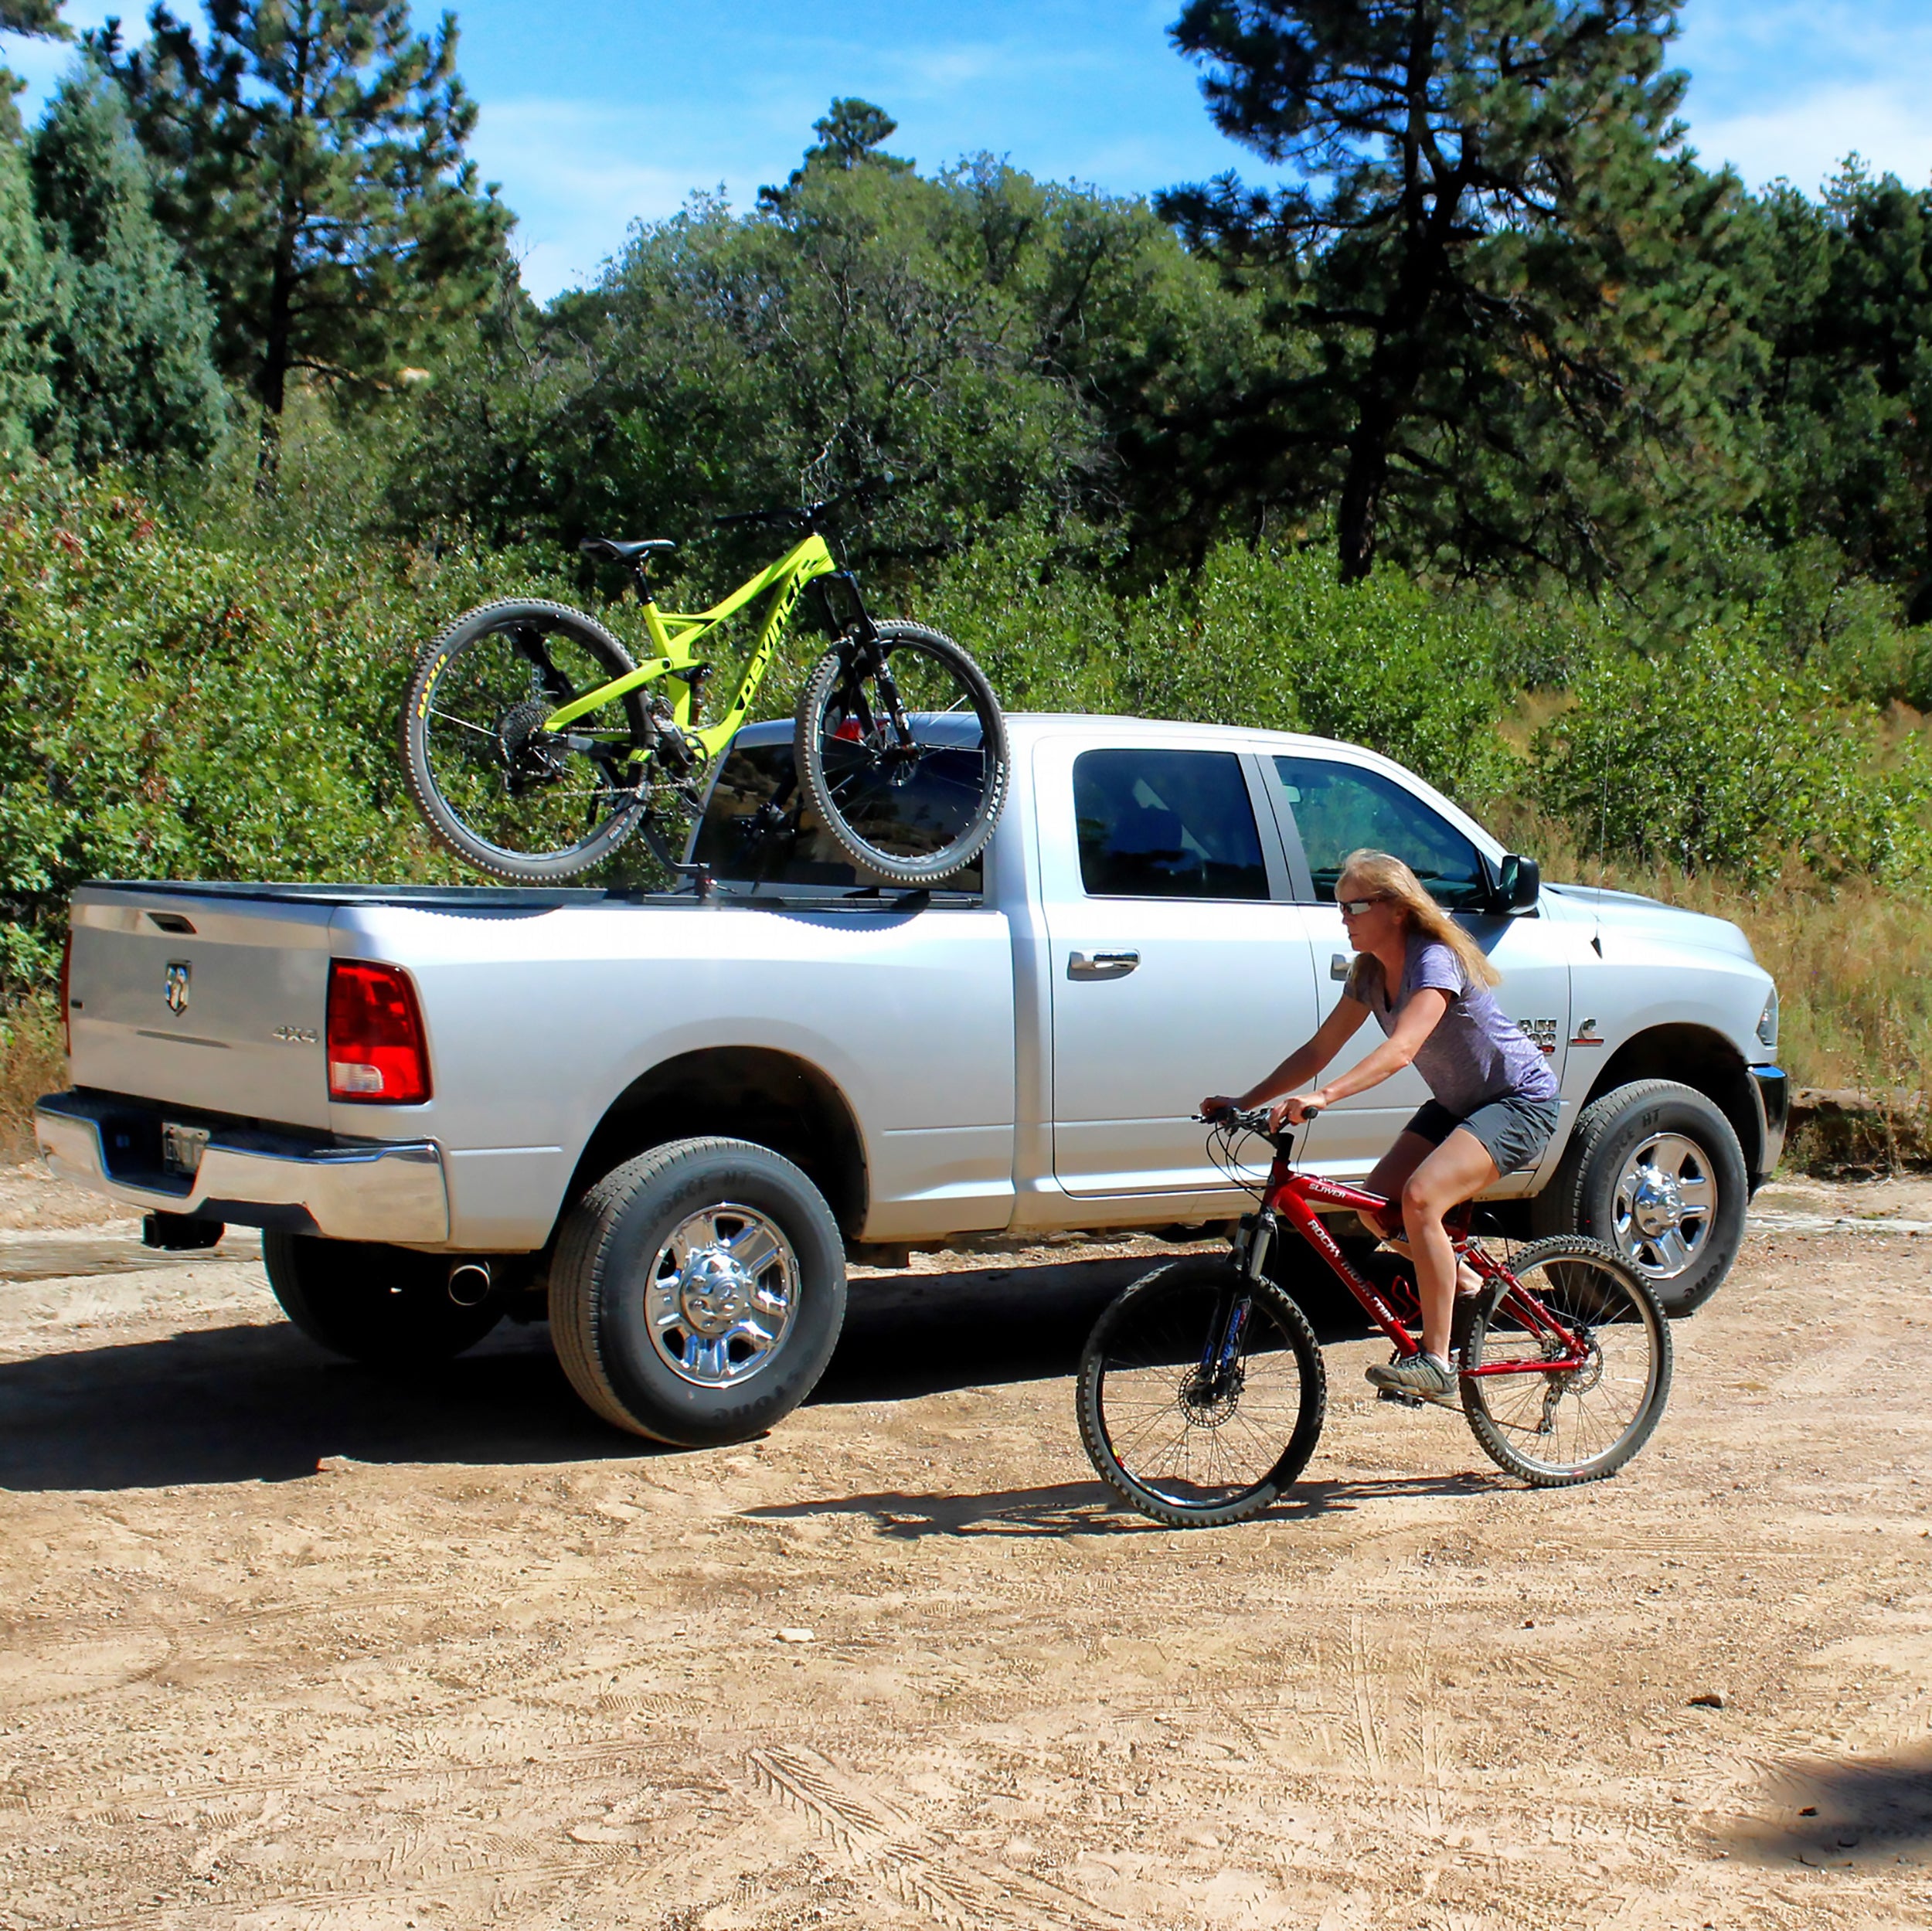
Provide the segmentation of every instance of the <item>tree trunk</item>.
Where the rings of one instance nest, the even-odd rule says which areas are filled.
[[[1393,418],[1372,402],[1363,406],[1350,442],[1348,461],[1338,512],[1338,540],[1340,581],[1345,585],[1358,582],[1369,576],[1374,563],[1383,491],[1387,473],[1387,442]]]
[[[294,235],[285,202],[282,236],[279,242],[269,294],[263,354],[256,386],[262,410],[257,487],[259,494],[271,493],[278,470],[281,450],[281,417],[285,405],[287,382],[293,355],[294,300],[295,290]]]

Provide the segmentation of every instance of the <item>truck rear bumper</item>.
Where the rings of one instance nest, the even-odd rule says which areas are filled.
[[[165,1171],[160,1156],[162,1110],[154,1103],[85,1090],[46,1096],[35,1108],[35,1129],[41,1157],[59,1177],[137,1209],[338,1239],[436,1246],[447,1242],[450,1227],[447,1190],[440,1150],[434,1141],[355,1142],[212,1122],[197,1169],[192,1176]]]

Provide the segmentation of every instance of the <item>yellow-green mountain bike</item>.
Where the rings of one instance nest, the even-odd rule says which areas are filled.
[[[719,518],[719,522],[787,525],[801,532],[794,548],[707,610],[687,614],[660,610],[648,578],[653,555],[675,547],[667,540],[587,539],[583,551],[630,568],[655,654],[640,663],[594,617],[549,601],[506,600],[470,611],[423,649],[414,668],[403,716],[402,755],[411,792],[434,831],[460,857],[491,875],[532,883],[566,878],[594,865],[640,832],[672,870],[683,872],[665,838],[701,807],[706,774],[746,719],[795,604],[809,586],[835,641],[807,679],[795,712],[796,809],[815,813],[862,873],[912,887],[937,883],[970,865],[991,837],[1005,797],[1010,762],[1003,715],[987,678],[964,650],[936,629],[867,615],[854,576],[835,559],[823,530],[832,505]],[[700,722],[708,665],[693,654],[701,641],[762,596],[770,599],[731,706],[713,723]]]

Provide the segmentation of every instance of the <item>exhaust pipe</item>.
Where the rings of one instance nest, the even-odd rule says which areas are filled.
[[[487,1262],[468,1261],[451,1264],[447,1277],[447,1291],[451,1301],[460,1307],[469,1308],[478,1306],[488,1297],[492,1284],[492,1270]]]

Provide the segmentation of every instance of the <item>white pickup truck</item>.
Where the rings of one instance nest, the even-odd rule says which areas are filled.
[[[794,801],[788,724],[748,728],[724,763],[692,848],[712,879],[671,896],[586,890],[96,883],[77,892],[65,992],[73,1085],[37,1108],[39,1144],[60,1175],[146,1212],[157,1244],[210,1244],[226,1222],[262,1228],[270,1283],[294,1321],[338,1352],[389,1363],[456,1353],[507,1314],[547,1315],[562,1364],[594,1409],[638,1433],[697,1445],[764,1430],[804,1397],[830,1357],[844,1314],[846,1256],[995,1233],[1202,1226],[1243,1210],[1191,1115],[1204,1091],[1239,1089],[1314,1028],[1339,994],[1349,955],[1332,892],[1343,855],[1366,845],[1402,855],[1496,960],[1505,1008],[1549,1058],[1563,1091],[1563,1124],[1543,1161],[1492,1190],[1505,1218],[1614,1241],[1682,1314],[1717,1287],[1737,1249],[1748,1195],[1779,1158],[1786,1111],[1774,986],[1735,926],[1628,895],[1548,885],[1443,797],[1384,757],[1331,740],[1117,717],[1015,716],[1011,800],[984,859],[943,893],[868,888]],[[1363,1177],[1426,1093],[1408,1073],[1322,1115],[1305,1144],[1308,1165],[1340,1178]]]

